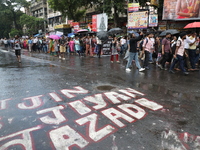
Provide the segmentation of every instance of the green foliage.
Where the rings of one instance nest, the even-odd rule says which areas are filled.
[[[80,1],[74,0],[48,0],[49,4],[52,9],[56,11],[60,11],[65,18],[67,16],[71,21],[71,19],[75,21],[80,21],[83,17],[86,11],[85,9],[90,3],[88,2],[93,2],[90,0],[78,0]],[[87,1],[88,3],[86,3]]]
[[[31,35],[38,32],[38,29],[43,29],[44,27],[44,22],[45,20],[41,18],[37,18],[32,16],[29,16],[25,14],[24,14],[20,16],[20,24],[23,28],[25,25],[27,29],[27,33],[25,34]]]
[[[22,31],[20,31],[16,29],[11,29],[10,35],[11,37],[15,37],[15,35],[21,36],[22,35]]]

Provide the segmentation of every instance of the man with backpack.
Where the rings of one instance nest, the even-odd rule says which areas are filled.
[[[144,38],[143,45],[143,54],[145,54],[145,58],[144,62],[143,67],[144,68],[148,70],[149,70],[149,58],[150,54],[152,51],[153,44],[154,44],[152,40],[150,39],[154,36],[153,33],[149,33],[145,39]]]
[[[176,64],[179,62],[180,66],[180,68],[183,72],[186,76],[187,75],[190,73],[186,72],[186,71],[184,67],[184,54],[186,55],[188,54],[185,54],[185,44],[184,40],[186,39],[186,33],[181,33],[176,45],[176,49],[175,53],[173,57],[174,57],[173,63],[171,64],[169,72],[171,73],[175,73],[173,70]]]

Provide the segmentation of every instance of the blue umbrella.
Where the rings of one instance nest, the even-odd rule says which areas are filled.
[[[70,33],[69,32],[68,37],[71,37],[75,35],[74,33]]]
[[[33,36],[36,37],[37,37],[41,34],[37,34],[35,35]]]
[[[137,32],[133,31],[128,31],[128,33],[133,34],[135,34],[135,36],[139,36],[139,34]]]

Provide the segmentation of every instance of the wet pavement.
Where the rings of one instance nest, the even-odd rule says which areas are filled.
[[[13,52],[10,52],[0,49],[0,74],[1,72],[0,84],[0,150],[78,150],[82,149],[87,150],[200,150],[200,114],[199,110],[200,106],[200,72],[192,72],[189,76],[185,76],[180,73],[170,74],[166,71],[162,71],[151,64],[151,69],[141,73],[134,68],[130,73],[125,73],[125,63],[121,60],[120,64],[116,63],[111,64],[108,57],[97,58],[72,56],[67,56],[65,60],[60,60],[56,57],[50,56],[48,54],[23,52],[21,64],[17,63]]]

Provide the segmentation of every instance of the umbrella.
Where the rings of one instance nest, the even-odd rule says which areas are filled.
[[[105,31],[101,31],[97,33],[97,36],[100,40],[105,41],[108,39],[108,33]]]
[[[82,30],[78,30],[77,33],[84,33],[89,31],[85,29],[80,29]]]
[[[140,34],[134,31],[128,31],[128,33],[133,34],[135,34],[136,37],[140,36],[138,35]]]
[[[59,39],[61,38],[57,35],[50,35],[49,38],[54,39]]]
[[[91,31],[87,33],[93,35],[97,33],[95,31]]]
[[[70,33],[69,32],[68,37],[71,37],[75,35],[74,33]]]
[[[194,23],[190,23],[185,26],[184,29],[191,28],[200,28],[200,22],[192,22]]]
[[[120,28],[114,28],[112,29],[111,29],[107,32],[112,35],[122,33],[124,31]]]
[[[161,33],[160,36],[165,36],[167,32],[168,33],[171,33],[172,35],[177,34],[180,32],[175,29],[168,29],[170,30],[166,30]]]
[[[36,34],[36,35],[33,36],[36,37],[40,36],[40,34]]]

